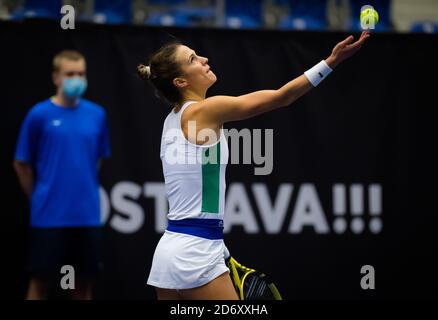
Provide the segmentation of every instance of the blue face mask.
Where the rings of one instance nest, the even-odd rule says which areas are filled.
[[[63,81],[63,91],[66,96],[70,98],[80,98],[84,93],[87,87],[87,82],[85,78],[81,77],[74,77],[70,78],[65,78]]]

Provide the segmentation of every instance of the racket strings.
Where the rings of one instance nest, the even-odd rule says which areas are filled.
[[[246,280],[244,284],[244,293],[245,300],[274,300],[275,298],[274,294],[272,293],[270,288],[263,274],[251,274]]]

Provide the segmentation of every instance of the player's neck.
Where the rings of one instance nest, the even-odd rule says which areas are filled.
[[[79,98],[67,98],[62,92],[58,92],[55,96],[52,97],[52,101],[57,105],[68,108],[69,107],[75,107],[79,102]]]
[[[198,92],[193,90],[189,90],[184,93],[183,94],[183,100],[184,102],[189,101],[200,101],[205,99],[206,95],[206,91],[200,92]]]

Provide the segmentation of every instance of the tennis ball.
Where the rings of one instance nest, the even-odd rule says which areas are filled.
[[[379,18],[378,12],[372,7],[370,6],[365,6],[365,8],[361,10],[360,16],[360,20],[362,28],[365,29],[374,29],[375,25],[377,25]]]

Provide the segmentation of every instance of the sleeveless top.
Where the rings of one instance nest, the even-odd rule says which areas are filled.
[[[220,130],[220,138],[213,136],[216,141],[207,145],[200,145],[194,144],[187,140],[181,127],[181,117],[186,108],[197,101],[188,101],[176,113],[172,110],[165,120],[162,134],[160,154],[165,182],[165,188],[169,206],[168,219],[173,221],[187,219],[191,220],[206,219],[219,219],[221,224],[224,216],[225,194],[226,185],[225,178],[225,173],[229,155],[228,144],[222,128]],[[196,130],[192,129],[195,122],[189,122],[188,134],[196,134]],[[212,129],[209,133],[215,133]],[[198,134],[206,131],[202,130]]]

